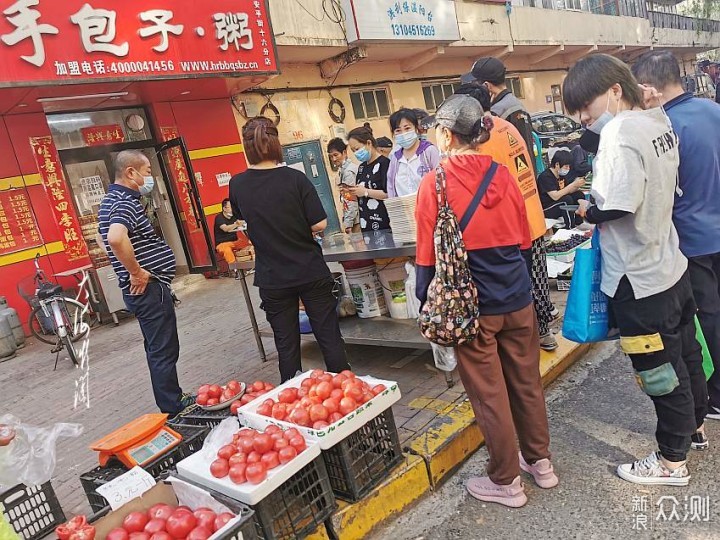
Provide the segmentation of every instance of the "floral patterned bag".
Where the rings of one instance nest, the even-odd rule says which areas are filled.
[[[433,343],[444,346],[457,346],[475,339],[479,329],[479,305],[478,294],[468,264],[468,258],[462,234],[479,206],[496,172],[498,165],[493,161],[487,172],[465,214],[459,222],[446,197],[446,176],[443,166],[439,165],[436,170],[436,188],[438,203],[438,214],[434,237],[435,252],[436,256],[435,275],[428,288],[427,300],[423,306],[418,319],[422,335]]]

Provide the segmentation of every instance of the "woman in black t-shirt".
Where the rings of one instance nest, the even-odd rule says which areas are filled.
[[[348,135],[348,143],[360,163],[357,175],[357,185],[346,189],[358,199],[360,222],[362,232],[390,229],[390,221],[385,205],[382,201],[387,198],[387,176],[390,160],[379,152],[376,141],[368,127],[360,127],[352,130]]]
[[[263,309],[274,333],[282,382],[289,380],[302,370],[300,347],[299,301],[302,300],[314,334],[323,354],[327,368],[330,372],[339,372],[349,368],[337,314],[337,300],[333,294],[334,281],[323,257],[321,248],[312,235],[323,231],[327,225],[327,217],[313,183],[301,172],[279,164],[283,159],[277,129],[270,120],[264,117],[252,118],[243,128],[242,136],[249,169],[230,179],[229,196],[235,214],[246,220],[248,236],[256,249],[255,284],[259,289]]]

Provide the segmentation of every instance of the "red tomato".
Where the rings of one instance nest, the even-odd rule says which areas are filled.
[[[298,429],[293,427],[287,429],[284,433],[285,437],[288,441],[294,437],[300,435],[300,433]]]
[[[279,439],[283,439],[284,437],[284,433],[280,432],[276,433],[272,433],[270,436],[273,441],[275,441]]]
[[[210,528],[205,527],[197,526],[187,535],[186,540],[205,540],[211,536],[212,536],[213,532]]]
[[[386,386],[384,384],[380,384],[378,385],[377,385],[372,388],[372,392],[374,395],[378,395],[386,390]]]
[[[356,376],[352,371],[348,370],[345,370],[340,373],[341,374],[346,376],[346,377],[354,379]]]
[[[302,408],[306,408],[306,409],[313,405],[313,401],[309,396],[301,399],[299,403]]]
[[[217,515],[214,525],[214,531],[216,532],[223,528],[227,523],[235,517],[235,515],[231,513],[226,512]]]
[[[330,424],[326,421],[321,420],[314,422],[312,427],[316,430],[321,430],[327,428]]]
[[[323,400],[329,398],[333,389],[333,383],[325,381],[318,384],[316,390],[317,396]]]
[[[219,385],[210,385],[208,392],[207,392],[210,398],[220,398],[222,394],[223,390]]]
[[[62,524],[56,528],[55,532],[59,540],[69,540],[70,536],[80,530],[87,525],[87,518],[83,515],[79,515],[72,518],[67,522]]]
[[[234,391],[230,389],[227,389],[223,391],[222,396],[222,402],[229,401],[235,398],[239,392],[238,390]]]
[[[265,382],[264,385],[264,392],[268,392],[275,389],[275,386],[270,383]]]
[[[164,531],[153,534],[149,539],[150,540],[174,540],[172,536],[168,533]]]
[[[166,529],[169,534],[175,538],[178,539],[186,538],[191,531],[197,526],[197,518],[190,512],[176,510],[166,522]]]
[[[197,393],[199,394],[208,393],[210,388],[210,385],[208,384],[204,384],[200,386]]]
[[[282,436],[278,437],[280,438],[274,439],[273,449],[274,451],[278,451],[285,447],[289,446],[289,442]]]
[[[219,399],[215,398],[209,398],[206,405],[209,406],[219,405]]]
[[[184,505],[181,505],[174,509],[174,513],[177,512],[186,512],[193,513],[193,512],[189,507]]]
[[[307,390],[309,390],[315,383],[315,381],[311,378],[307,378],[309,379],[304,379],[301,383],[301,388]]]
[[[371,392],[373,391],[363,391],[362,403],[367,403],[367,402],[372,400],[372,399],[377,396]]]
[[[148,521],[144,528],[144,532],[146,532],[151,535],[152,535],[158,532],[164,532],[166,525],[166,520],[157,518],[153,518]]]
[[[278,457],[280,464],[285,464],[289,462],[297,456],[298,452],[293,446],[288,446],[283,448],[278,451]]]
[[[267,405],[266,403],[262,403],[256,410],[257,414],[268,417],[272,417],[272,405]]]
[[[270,425],[266,427],[265,432],[266,434],[270,434],[271,435],[275,433],[282,433],[282,429],[279,427],[275,425]]]
[[[310,408],[309,412],[310,420],[314,423],[318,421],[326,421],[329,417],[329,413],[328,409],[323,406],[318,404],[319,405],[314,405]]]
[[[331,393],[331,398],[339,400],[343,398],[344,396],[343,390],[339,388],[335,388]]]
[[[247,454],[246,454],[242,452],[239,452],[230,457],[228,461],[230,467],[232,468],[232,466],[238,464],[247,462]]]
[[[232,466],[229,471],[229,477],[232,482],[236,484],[241,484],[247,482],[246,473],[247,463],[240,463]],[[214,518],[213,521],[214,524]]]
[[[341,388],[341,385],[343,381],[347,380],[347,376],[340,374],[334,376],[332,381],[333,385],[333,387],[337,389]]]
[[[163,503],[159,503],[152,506],[148,511],[148,515],[151,519],[156,518],[166,520],[171,516],[174,510],[171,506]]]
[[[317,385],[313,385],[309,390],[307,394],[307,397],[311,399],[316,398],[317,396]]]
[[[197,519],[197,527],[204,527],[211,530],[214,530],[214,524],[216,517],[216,513],[208,508],[199,508],[194,511],[194,514]],[[230,470],[230,477],[232,481],[232,467]]]
[[[80,528],[71,534],[69,540],[94,540],[96,533],[95,527],[91,525],[85,525]]]
[[[262,455],[262,454],[256,451],[252,451],[248,455],[246,463],[248,464],[260,462]]]
[[[230,409],[231,415],[237,415],[239,408],[243,405],[242,400],[238,400],[240,401],[235,401],[231,404]]]
[[[315,369],[311,372],[310,376],[311,378],[315,378],[318,379],[326,373],[324,370],[319,369]]]
[[[235,434],[242,438],[245,437],[254,437],[257,433],[257,431],[253,429],[248,428],[244,428],[240,430]]]
[[[299,454],[306,448],[306,441],[302,435],[297,435],[290,440],[289,443]]]
[[[298,388],[287,388],[283,390],[278,394],[278,400],[282,403],[288,404],[292,403],[297,400],[298,396]]]
[[[333,375],[329,373],[326,373],[321,376],[318,379],[320,383],[325,382],[332,384],[333,379]]]
[[[197,404],[202,406],[206,406],[209,399],[209,395],[206,393],[199,393],[196,398],[196,402]]]
[[[253,441],[253,447],[256,452],[263,454],[271,450],[273,445],[273,442],[269,434],[258,434]]]
[[[361,387],[357,385],[349,385],[344,389],[344,394],[346,398],[351,398],[356,401],[360,401],[363,395],[363,391]]]
[[[128,540],[129,536],[128,532],[122,528],[115,528],[110,531],[106,536],[106,540]]]
[[[241,398],[239,402],[241,405],[245,405],[249,403],[254,400],[256,396],[255,395],[250,393],[245,393]]]
[[[278,458],[278,453],[274,451],[269,451],[262,456],[261,462],[265,465],[267,470],[274,469],[280,465]]]
[[[217,478],[223,478],[227,476],[229,471],[229,465],[227,460],[219,458],[212,462],[210,466],[210,471],[213,476]],[[178,512],[176,511],[173,515],[174,515]]]
[[[221,447],[217,453],[217,457],[222,459],[229,460],[233,455],[237,453],[236,447],[232,445],[226,445]]]
[[[242,437],[238,442],[237,446],[240,451],[246,454],[248,454],[253,451],[253,437]]]
[[[298,391],[298,400],[308,395],[308,389],[304,388],[300,388]]]
[[[265,465],[262,463],[252,463],[247,466],[246,471],[246,476],[248,481],[252,484],[256,485],[261,483],[267,476],[267,471]]]
[[[329,398],[324,400],[322,404],[327,410],[330,416],[333,412],[334,413],[339,411],[339,400],[333,398]]]
[[[308,411],[302,407],[298,407],[291,412],[288,417],[288,421],[295,424],[306,427],[310,427],[310,417]]]
[[[352,386],[356,384],[356,380],[349,378],[344,381],[343,381],[341,385],[341,389],[344,393],[348,387]]]
[[[265,385],[266,384],[261,381],[256,381],[252,384],[252,388],[254,392],[263,392],[265,389]]]
[[[142,532],[149,520],[148,516],[145,513],[136,511],[129,514],[124,518],[122,525],[125,530],[130,533],[137,532]]]
[[[287,404],[283,402],[281,403],[275,403],[272,408],[271,414],[274,419],[279,420],[284,420],[287,415]]]
[[[129,538],[129,540],[150,540],[151,536],[147,533],[143,531],[144,532],[136,532],[130,533]]]
[[[332,423],[334,423],[342,419],[344,415],[343,414],[339,412],[334,412],[336,413],[331,413],[329,420]]]
[[[349,397],[345,397],[340,401],[339,405],[340,413],[344,416],[357,409],[357,402],[353,398]]]
[[[237,393],[240,391],[241,387],[240,383],[236,380],[231,380],[226,384],[226,388],[231,390],[235,393]]]

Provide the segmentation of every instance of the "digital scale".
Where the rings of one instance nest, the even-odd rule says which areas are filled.
[[[116,458],[127,467],[142,466],[158,458],[182,442],[182,435],[166,426],[167,414],[156,413],[143,415],[99,440],[91,444],[90,448],[99,452],[99,466],[105,466],[111,458]]]

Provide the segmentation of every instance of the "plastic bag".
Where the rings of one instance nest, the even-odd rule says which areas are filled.
[[[421,305],[416,296],[416,273],[414,264],[409,261],[404,265],[408,276],[405,283],[406,305],[407,305],[408,317],[411,319],[418,319]]]
[[[0,417],[0,424],[8,425],[15,430],[15,437],[8,446],[0,447],[0,485],[13,486],[21,483],[30,486],[40,485],[49,481],[53,474],[56,463],[56,442],[59,437],[76,437],[83,433],[83,425],[71,423],[58,423],[48,427],[40,427],[23,424],[19,419],[12,415],[7,414]]]
[[[220,423],[209,433],[205,440],[201,451],[209,462],[216,459],[218,450],[232,441],[233,436],[240,428],[238,418],[233,415]]]
[[[436,344],[431,342],[431,345],[433,353],[435,366],[440,370],[450,372],[454,370],[457,366],[457,358],[455,348],[442,346]]]

